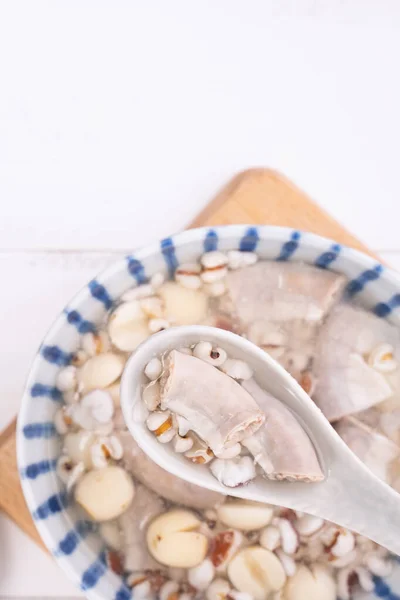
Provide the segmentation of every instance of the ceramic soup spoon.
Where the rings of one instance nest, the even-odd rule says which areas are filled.
[[[400,495],[375,476],[348,448],[301,386],[274,360],[265,352],[244,338],[225,330],[204,326],[173,327],[151,336],[137,348],[126,364],[121,383],[121,404],[125,420],[131,434],[142,449],[154,462],[170,473],[191,483],[223,494],[285,507],[317,516],[364,535],[395,553],[400,555]],[[253,385],[245,386],[261,408],[256,394],[264,391],[290,411],[282,421],[282,436],[288,436],[283,441],[292,457],[295,476],[289,480],[278,480],[276,465],[270,464],[270,474],[275,480],[259,475],[246,485],[231,487],[224,486],[212,473],[208,464],[195,464],[174,450],[172,444],[161,444],[145,424],[148,412],[142,399],[143,386],[148,380],[143,371],[152,358],[163,356],[182,347],[191,347],[200,341],[211,342],[213,346],[224,349],[230,358],[245,361],[253,371]],[[301,456],[297,456],[296,449],[300,446],[294,438],[298,429],[306,434],[307,444],[301,444]],[[308,481],[301,480],[304,463],[313,454]],[[216,447],[222,440],[217,426],[212,433],[212,442]],[[268,455],[264,462],[253,452],[254,458],[268,475]],[[294,418],[298,421],[289,435],[286,427]],[[253,418],[254,428],[260,428],[259,415],[255,413]],[[227,410],[233,397],[231,393],[225,400]],[[240,412],[236,406],[231,412],[234,418]],[[167,391],[173,403],[173,388]],[[191,380],[183,378],[183,385],[189,385]],[[272,435],[279,435],[279,424]],[[263,426],[268,427],[269,413]],[[285,473],[291,469],[285,464]],[[203,376],[199,368],[198,377]],[[255,432],[255,439],[261,439]],[[269,439],[268,431],[265,440]]]

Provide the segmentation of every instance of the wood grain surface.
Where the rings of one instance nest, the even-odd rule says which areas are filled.
[[[329,237],[336,241],[372,254],[364,245],[281,174],[268,169],[258,168],[245,171],[236,176],[206,207],[196,219],[191,223],[190,227],[209,225],[238,224],[243,223],[280,225],[309,231]],[[0,436],[0,508],[26,533],[36,542],[44,548],[25,503],[21,488],[16,464],[15,423],[12,423]]]
[[[260,168],[245,171],[236,176],[205,208],[192,223],[190,227],[197,227],[205,225],[214,225],[246,223],[278,225],[304,230],[331,238],[338,242],[360,250],[368,254],[373,254],[368,248],[307,196],[289,180],[278,172],[267,169]]]
[[[45,547],[39,535],[26,505],[20,484],[16,458],[16,439],[15,434],[16,422],[14,421],[0,436],[0,509],[6,512],[11,519],[36,542],[45,549]]]

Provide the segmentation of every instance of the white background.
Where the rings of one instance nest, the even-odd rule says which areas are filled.
[[[285,173],[394,266],[400,267],[399,209],[400,79],[400,8],[397,0],[108,0],[81,1],[0,0],[0,307],[2,312],[0,343],[0,430],[14,416],[31,358],[48,326],[74,292],[121,252],[182,229],[216,191],[237,171],[250,166],[269,165]],[[0,597],[79,595],[54,563],[40,551],[4,517],[0,517]]]

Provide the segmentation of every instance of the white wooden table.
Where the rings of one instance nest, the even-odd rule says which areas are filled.
[[[0,339],[0,430],[15,414],[31,359],[45,331],[69,298],[94,274],[129,249],[181,229],[235,172],[249,166],[266,165],[280,169],[394,266],[400,268],[400,180],[398,173],[400,126],[400,86],[398,72],[400,8],[396,0],[299,0],[275,2],[264,0],[140,1],[72,0],[68,2],[3,0],[0,4],[0,260],[2,325]],[[57,566],[6,519],[0,515],[0,598],[80,596]]]

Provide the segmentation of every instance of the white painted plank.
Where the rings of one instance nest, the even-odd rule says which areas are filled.
[[[387,265],[396,270],[400,272],[400,250],[396,251],[392,250],[393,251],[386,251],[380,252],[380,256],[383,262]]]
[[[47,596],[78,598],[84,597],[83,593],[73,585],[61,569],[51,557],[45,553],[14,524],[0,512],[0,537],[1,541],[0,556],[0,598],[9,596],[14,598],[26,596],[43,599]]]
[[[281,10],[265,0],[188,3],[184,0],[109,3],[96,1],[57,3],[41,0],[37,2],[3,2],[0,9],[0,56],[9,58],[0,62],[0,198],[0,246],[7,248],[127,248],[164,236],[183,227],[226,180],[238,170],[254,165],[269,165],[283,171],[369,244],[383,249],[396,247],[398,238],[400,180],[397,175],[397,141],[400,136],[400,82],[397,73],[400,38],[393,23],[400,20],[400,5],[393,2],[374,2],[284,2]],[[282,15],[294,15],[299,18],[285,20]]]

